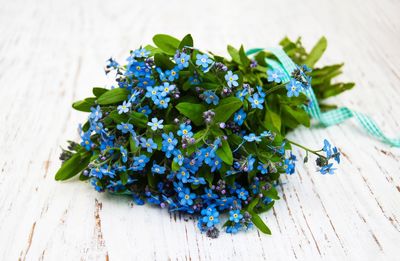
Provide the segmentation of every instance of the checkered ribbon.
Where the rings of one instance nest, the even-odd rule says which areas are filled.
[[[311,87],[304,91],[310,102],[310,104],[304,108],[310,116],[318,120],[325,127],[338,124],[350,118],[355,117],[364,129],[370,134],[383,142],[396,147],[400,147],[400,139],[394,139],[387,137],[372,119],[367,115],[351,110],[347,107],[343,107],[325,112],[321,112],[317,99]],[[281,48],[271,48],[267,50],[277,57],[278,61],[271,59],[266,59],[267,65],[273,69],[279,69],[284,72],[284,76],[282,80],[284,83],[290,81],[290,76],[297,67],[296,65]],[[248,50],[246,54],[251,55],[263,50],[264,49],[259,48]]]

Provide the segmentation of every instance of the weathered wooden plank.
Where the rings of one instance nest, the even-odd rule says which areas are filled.
[[[16,0],[1,4],[0,13],[0,123],[0,260],[119,260],[123,259],[142,260],[261,260],[350,259],[355,260],[398,259],[397,247],[400,236],[400,153],[398,149],[390,148],[366,136],[350,122],[325,129],[300,129],[291,134],[292,138],[313,146],[319,146],[323,138],[328,138],[340,148],[344,157],[338,175],[326,177],[317,174],[312,164],[298,167],[297,174],[283,178],[285,184],[279,188],[282,198],[270,213],[263,216],[273,232],[273,236],[265,236],[255,230],[233,236],[222,233],[220,239],[212,240],[199,233],[193,220],[155,208],[131,205],[129,199],[95,193],[89,185],[74,181],[55,183],[53,176],[60,164],[58,160],[59,147],[66,139],[77,138],[76,127],[86,116],[70,109],[70,102],[90,94],[90,87],[102,85],[106,80],[100,67],[111,54],[122,59],[129,50],[149,41],[154,33],[163,32],[182,36],[189,31],[193,34],[197,46],[225,54],[225,44],[268,47],[275,44],[284,35],[295,37],[301,34],[308,47],[323,34],[329,39],[329,48],[322,62],[346,62],[344,79],[356,81],[359,87],[331,101],[365,112],[377,120],[388,133],[397,134],[400,127],[399,105],[400,31],[400,3],[396,1],[335,1],[323,2],[315,0],[299,1],[221,1],[185,2],[157,0],[150,4],[128,1],[30,1]],[[154,5],[160,7],[158,12],[151,11]]]

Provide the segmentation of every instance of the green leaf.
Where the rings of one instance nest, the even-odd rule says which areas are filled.
[[[325,37],[322,37],[313,48],[306,59],[304,63],[305,64],[309,67],[312,68],[321,57],[326,49],[327,47],[327,41]]]
[[[310,118],[308,114],[301,108],[293,108],[287,105],[283,105],[285,106],[282,106],[282,113],[283,123],[290,127],[291,128],[295,128],[297,125],[292,123],[295,122],[303,125],[307,127],[310,127]]]
[[[233,163],[233,157],[231,149],[228,142],[226,140],[222,139],[222,146],[217,149],[216,153],[221,159],[222,160],[229,165],[232,165]]]
[[[239,51],[230,45],[228,45],[227,48],[227,50],[231,57],[233,61],[239,64],[241,64],[241,57],[240,59]]]
[[[242,106],[242,102],[238,98],[234,97],[230,97],[222,99],[218,106],[214,109],[215,115],[214,121],[218,123],[219,122],[226,122],[232,115],[235,112]]]
[[[122,172],[120,175],[120,178],[122,185],[126,185],[129,177],[128,173],[125,171],[126,172]]]
[[[103,94],[108,91],[108,89],[100,87],[94,87],[92,90],[93,94],[98,98],[99,97]]]
[[[165,70],[167,69],[168,70],[172,69],[176,66],[175,65],[169,58],[170,57],[162,53],[158,53],[154,55],[154,61],[156,65],[156,66],[160,67]]]
[[[264,121],[264,125],[266,128],[279,133],[281,129],[281,119],[280,115],[268,108],[266,111]]]
[[[199,126],[203,124],[203,116],[202,118],[203,113],[206,109],[206,107],[202,104],[198,104],[186,102],[182,102],[177,105],[176,104],[176,109],[182,114],[190,119],[195,125]]]
[[[129,139],[130,152],[135,153],[139,150],[139,147],[136,146],[136,143],[132,136],[130,136]]]
[[[142,113],[137,112],[133,111],[135,112],[131,112],[129,118],[130,122],[133,123],[134,126],[140,128],[146,128],[147,126],[148,119],[146,115]]]
[[[125,114],[119,114],[117,110],[113,110],[115,111],[110,112],[109,116],[114,122],[118,124],[122,122],[126,123],[128,120],[129,119],[127,115]]]
[[[193,47],[193,39],[191,35],[192,34],[187,34],[182,40],[180,43],[178,48],[181,49],[186,46],[191,47]]]
[[[239,55],[241,63],[243,66],[248,67],[250,64],[250,60],[245,53],[243,46],[242,44],[239,50]]]
[[[95,105],[96,98],[87,98],[84,100],[78,101],[73,103],[72,106],[75,110],[86,112],[90,112],[91,110],[89,109]]]
[[[66,180],[73,177],[87,167],[90,161],[90,153],[86,152],[84,154],[78,153],[74,154],[71,158],[64,162],[61,167],[57,172],[55,176],[55,180],[59,181],[62,180]]]
[[[263,221],[260,216],[255,213],[256,212],[251,211],[250,214],[252,215],[251,220],[258,229],[262,232],[266,234],[267,234],[271,235],[271,231],[268,227]]]
[[[178,171],[180,168],[179,164],[175,161],[172,161],[172,163],[171,167],[172,171]]]
[[[101,95],[98,99],[98,103],[101,105],[105,105],[117,103],[123,101],[127,99],[130,93],[128,90],[121,88],[117,88],[109,90]]]
[[[247,209],[246,207],[247,211],[252,212],[254,208],[259,202],[259,198],[257,197],[258,198],[254,198],[247,207]]]
[[[162,51],[158,48],[151,45],[147,45],[143,48],[145,49],[149,51],[150,51],[150,56],[154,56],[157,53],[161,53]]]
[[[266,197],[268,197],[272,199],[278,200],[281,198],[278,195],[278,193],[276,189],[274,188],[276,187],[272,187],[268,190],[263,192],[263,195]]]
[[[167,54],[170,55],[174,55],[179,46],[180,42],[179,40],[171,36],[164,34],[158,34],[153,37],[153,41],[158,48],[159,48]]]

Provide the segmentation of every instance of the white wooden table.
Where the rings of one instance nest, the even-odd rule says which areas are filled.
[[[262,216],[273,231],[273,236],[266,236],[254,230],[233,236],[224,233],[216,240],[208,238],[197,230],[196,223],[148,206],[132,206],[129,200],[97,193],[89,185],[76,181],[60,183],[54,181],[54,174],[60,165],[58,154],[66,139],[78,139],[76,127],[87,116],[71,109],[70,102],[89,96],[92,86],[102,86],[105,81],[102,67],[109,56],[125,57],[129,50],[150,42],[153,34],[163,32],[181,37],[190,31],[194,37],[196,46],[224,54],[226,44],[238,45],[242,43],[247,47],[266,47],[275,45],[284,36],[303,36],[304,42],[309,48],[322,35],[328,36],[329,48],[320,64],[346,61],[344,80],[355,81],[358,87],[331,101],[366,113],[376,119],[387,133],[399,135],[400,125],[400,2],[364,0],[251,1],[194,1],[96,1],[2,0],[0,6],[0,260],[264,260],[399,260],[400,224],[400,150],[380,143],[364,134],[353,121],[325,129],[297,129],[290,137],[310,146],[320,146],[324,137],[340,147],[344,157],[337,175],[323,176],[316,173],[313,164],[298,167],[297,174],[282,179],[287,183],[280,188],[283,199],[276,204],[274,210]]]

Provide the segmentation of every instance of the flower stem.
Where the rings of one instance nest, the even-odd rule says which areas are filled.
[[[286,139],[289,143],[303,149],[308,152],[309,152],[318,156],[326,159],[326,157],[325,156],[318,153],[319,152],[322,150],[312,150],[302,145],[290,140]]]

